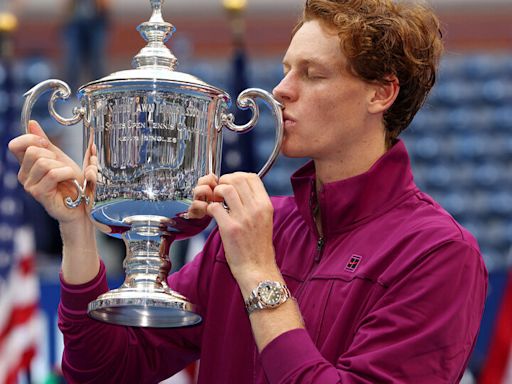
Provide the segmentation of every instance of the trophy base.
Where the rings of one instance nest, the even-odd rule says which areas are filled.
[[[149,292],[131,288],[120,288],[108,292],[100,296],[88,305],[88,312],[89,316],[97,320],[120,325],[142,327],[154,327],[158,328],[177,327],[183,327],[195,325],[201,322],[202,318],[198,314],[194,313],[194,306],[190,303],[182,296],[175,292],[171,291],[162,291]]]

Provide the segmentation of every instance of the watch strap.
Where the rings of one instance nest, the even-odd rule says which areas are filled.
[[[281,305],[291,297],[290,291],[285,284],[275,281],[264,280],[260,282],[245,301],[245,307],[248,314],[250,314],[258,310],[275,308]],[[265,293],[270,293],[270,297],[266,297]]]

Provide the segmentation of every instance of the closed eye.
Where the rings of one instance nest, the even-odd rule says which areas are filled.
[[[308,69],[305,70],[305,76],[307,79],[314,80],[319,80],[327,78],[327,77],[324,73],[320,72],[317,70],[308,68]]]

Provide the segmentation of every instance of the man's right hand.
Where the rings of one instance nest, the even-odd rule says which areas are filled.
[[[80,167],[60,149],[51,142],[39,124],[32,120],[27,128],[29,132],[12,140],[9,144],[9,149],[20,163],[20,169],[18,175],[18,179],[28,193],[34,197],[46,210],[48,214],[57,220],[62,224],[81,221],[87,216],[84,203],[74,209],[70,209],[65,205],[64,200],[68,196],[75,199],[77,192],[72,180],[76,179],[82,186],[84,175]],[[87,182],[95,183],[96,156],[89,156],[92,154],[86,154],[86,158],[90,159],[94,164],[85,169],[87,176],[93,179]]]
[[[32,120],[27,128],[29,132],[12,140],[9,144],[9,149],[15,156],[21,165],[18,178],[25,189],[31,195],[45,208],[49,215],[59,221],[63,245],[62,277],[70,284],[83,284],[93,279],[99,271],[99,258],[96,245],[95,228],[90,219],[84,202],[76,208],[68,208],[63,200],[68,196],[74,199],[77,193],[73,180],[77,180],[82,186],[85,176],[88,187],[87,196],[93,196],[89,192],[94,190],[97,173],[97,161],[96,150],[93,144],[89,145],[85,156],[84,171],[70,158],[50,141],[38,123]]]

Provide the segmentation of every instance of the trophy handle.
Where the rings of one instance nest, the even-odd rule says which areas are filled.
[[[77,123],[82,120],[85,113],[84,108],[74,108],[72,118],[65,118],[58,114],[54,106],[57,99],[67,99],[71,94],[71,89],[65,82],[55,79],[49,79],[38,84],[24,94],[25,100],[22,108],[21,119],[22,128],[28,133],[28,124],[30,120],[32,110],[34,105],[40,96],[48,91],[52,90],[53,92],[48,103],[48,108],[51,115],[56,121],[63,125],[69,126]],[[78,195],[74,201],[71,197],[65,197],[65,203],[68,208],[75,208],[79,206],[83,200],[89,205],[89,198],[85,195],[86,185],[86,180],[81,187],[76,178],[73,182],[76,188]]]
[[[240,133],[250,132],[258,122],[259,116],[259,108],[255,101],[256,97],[262,99],[271,110],[276,121],[275,145],[269,158],[258,173],[258,176],[262,178],[266,175],[276,160],[280,152],[283,138],[283,126],[282,105],[268,92],[264,90],[256,88],[250,88],[241,92],[237,99],[237,105],[241,110],[250,109],[253,115],[249,122],[243,125],[236,125],[234,122],[234,114],[222,114],[221,119],[222,126],[226,126],[229,130]]]

